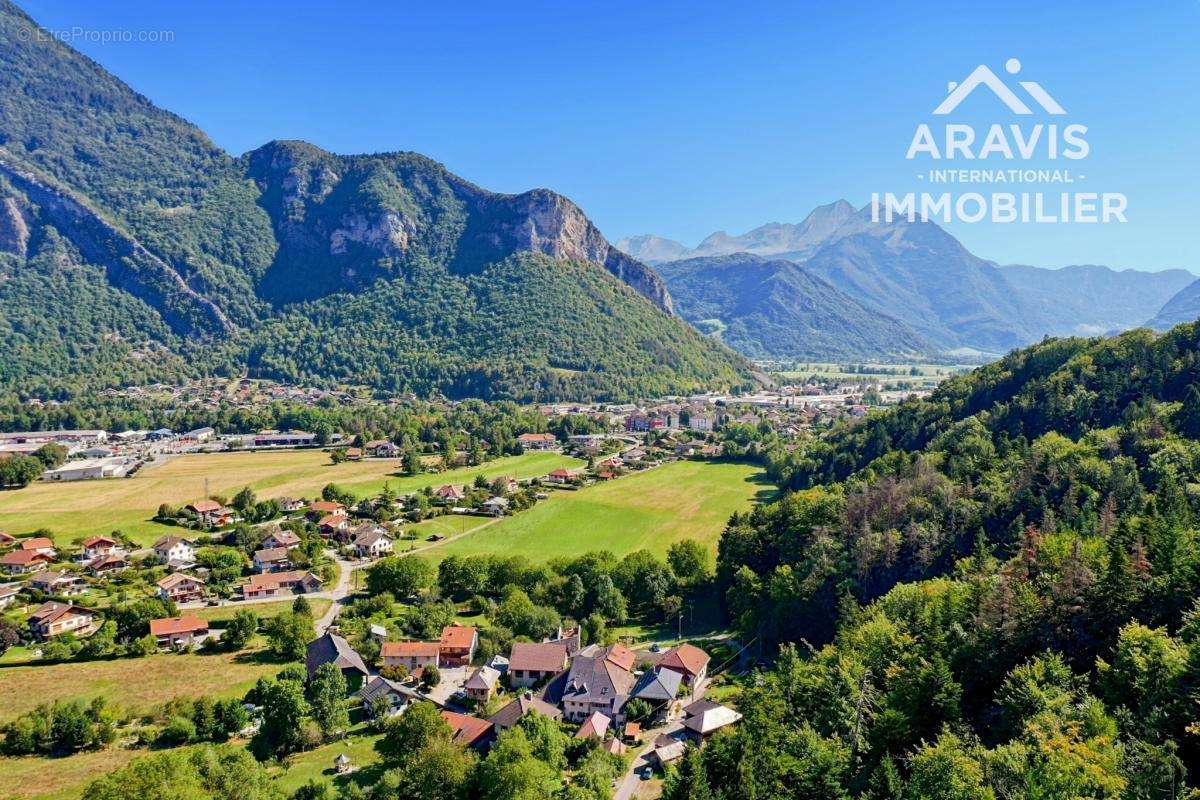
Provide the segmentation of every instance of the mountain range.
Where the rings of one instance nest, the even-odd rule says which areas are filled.
[[[524,399],[611,397],[750,385],[750,366],[732,350],[700,334],[674,314],[670,291],[653,269],[611,246],[575,203],[544,188],[514,195],[489,193],[418,153],[337,156],[305,142],[274,141],[238,158],[224,152],[192,123],[161,109],[52,35],[40,35],[33,21],[8,0],[0,2],[0,251],[0,387],[41,394],[199,374],[245,374],[294,382],[362,384],[390,391]]]
[[[898,355],[996,355],[1051,335],[1096,335],[1151,323],[1158,328],[1200,316],[1200,288],[1195,275],[1180,269],[1150,272],[1089,265],[1050,269],[1019,265],[1002,265],[977,257],[941,227],[931,222],[896,220],[889,223],[871,221],[869,209],[857,210],[845,199],[816,208],[800,223],[769,223],[737,236],[717,231],[694,248],[658,236],[645,235],[619,240],[616,247],[651,264],[666,278],[681,316],[754,358],[892,358]],[[754,279],[764,271],[763,258],[798,291],[810,290],[815,303],[794,297],[785,305],[778,304],[778,283],[765,293]],[[703,281],[723,279],[731,282],[727,290],[699,286]],[[752,267],[750,276],[737,276],[732,262]],[[829,331],[833,337],[813,337],[813,330]],[[744,297],[734,288],[740,286],[751,292]]]

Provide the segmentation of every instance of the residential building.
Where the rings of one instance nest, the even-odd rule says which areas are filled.
[[[318,529],[321,535],[327,538],[336,537],[343,532],[348,530],[350,526],[349,517],[343,512],[336,512],[323,516],[317,523]]]
[[[367,455],[379,458],[391,458],[398,457],[403,453],[399,446],[388,440],[372,440],[365,444],[363,449]]]
[[[23,551],[39,553],[53,557],[57,557],[57,552],[53,540],[47,537],[31,537],[20,541],[19,549]]]
[[[463,684],[463,690],[468,698],[482,704],[487,702],[495,691],[500,677],[499,671],[487,666],[481,666],[474,671]]]
[[[517,437],[518,443],[526,450],[549,450],[554,449],[558,446],[558,442],[555,436],[550,433],[523,433]]]
[[[44,553],[30,550],[14,550],[0,557],[0,570],[7,574],[14,575],[22,574],[49,564],[53,564],[54,558]]]
[[[209,637],[209,626],[207,621],[195,616],[182,616],[152,620],[149,624],[150,634],[154,637],[159,648],[163,649],[184,650],[200,644]]]
[[[384,642],[381,646],[381,658],[384,666],[403,666],[411,673],[429,666],[439,667],[440,642],[411,641],[409,642]]]
[[[571,482],[574,477],[575,473],[566,469],[560,468],[550,472],[546,479],[548,483],[563,485]]]
[[[82,543],[82,548],[77,560],[82,563],[91,562],[98,558],[112,554],[121,550],[119,543],[115,539],[105,536],[96,536],[85,539]]]
[[[292,594],[301,594],[319,591],[322,585],[321,579],[309,571],[300,570],[284,572],[255,574],[251,576],[249,581],[243,588],[243,598],[248,599],[257,599]]]
[[[736,711],[723,705],[711,701],[700,700],[684,708],[685,719],[682,726],[695,737],[703,741],[719,730],[730,725],[734,724],[742,719],[742,715]]]
[[[629,649],[619,644],[606,648],[592,645],[580,651],[573,659],[561,690],[561,698],[565,720],[579,722],[597,711],[613,719],[619,719],[624,705],[636,683],[636,678],[632,672],[635,656]]]
[[[268,534],[259,546],[263,549],[272,549],[279,548],[294,549],[300,546],[301,540],[297,534],[288,530],[278,529]]]
[[[401,713],[413,702],[422,698],[417,692],[399,683],[380,676],[375,676],[370,679],[358,693],[363,702],[364,708],[369,710],[376,699],[382,697],[388,701],[390,710],[389,714]]]
[[[252,560],[254,569],[259,573],[284,571],[291,566],[291,552],[286,546],[266,549],[261,549],[254,552]]]
[[[197,577],[176,571],[164,577],[156,582],[159,598],[179,603],[192,602],[203,598],[205,591],[205,581]]]
[[[29,578],[28,585],[31,589],[36,589],[46,594],[66,596],[78,595],[85,591],[86,586],[82,578],[77,575],[62,570],[52,571],[47,570],[36,573]]]
[[[72,604],[53,601],[48,601],[34,610],[27,620],[30,632],[35,638],[45,641],[68,632],[73,632],[80,635],[87,635],[94,631],[99,615],[93,610]]]
[[[195,554],[195,547],[191,542],[177,535],[168,535],[162,537],[155,542],[153,548],[156,557],[160,562],[175,565],[194,564]]]
[[[86,566],[93,576],[101,576],[118,573],[129,569],[130,563],[124,554],[117,552],[107,555],[98,557]]]
[[[439,659],[441,663],[447,666],[461,666],[468,665],[473,660],[478,641],[478,634],[476,628],[467,626],[455,626],[444,627],[440,639]]]
[[[309,513],[314,517],[318,518],[329,514],[344,513],[346,508],[342,503],[333,501],[318,500],[310,504],[309,509]]]
[[[434,495],[441,500],[445,502],[457,502],[465,498],[466,494],[462,485],[444,485],[435,490]]]
[[[496,496],[488,499],[481,504],[484,510],[494,516],[499,517],[505,514],[510,504],[508,499],[504,497]]]
[[[353,541],[353,547],[360,558],[378,558],[392,552],[394,544],[394,540],[385,528],[378,526],[366,526],[371,529],[357,533]]]
[[[363,679],[369,676],[369,671],[361,657],[343,637],[328,632],[308,644],[306,651],[305,663],[308,676],[312,678],[319,667],[328,663],[332,664],[342,671],[348,680]]]
[[[522,694],[503,707],[488,719],[495,727],[498,733],[515,726],[524,716],[533,713],[537,713],[554,720],[561,720],[562,716],[561,710],[555,706],[526,692]]]
[[[581,739],[589,739],[604,740],[613,721],[611,718],[600,712],[596,711],[588,716],[577,731],[574,738]]]
[[[682,676],[684,684],[691,690],[693,694],[702,689],[707,676],[707,668],[710,658],[706,652],[691,644],[684,643],[669,650],[658,659],[655,667],[660,670],[670,670],[678,673]]]
[[[495,728],[490,722],[474,717],[445,710],[441,710],[440,714],[450,727],[452,731],[452,741],[479,751],[486,751],[495,739]]]
[[[531,687],[552,677],[567,668],[569,661],[569,653],[568,646],[561,642],[527,643],[518,642],[513,644],[509,659],[508,679],[510,686],[514,688]]]
[[[15,583],[6,584],[0,585],[0,609],[6,608],[16,603],[21,586]]]

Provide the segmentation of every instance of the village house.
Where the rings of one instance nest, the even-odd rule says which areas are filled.
[[[637,680],[632,671],[636,658],[633,652],[623,645],[615,644],[607,648],[592,645],[580,651],[574,658],[566,675],[561,692],[561,700],[566,720],[576,722],[583,721],[596,711],[614,719],[619,719],[622,709]]]
[[[116,540],[106,536],[96,536],[85,539],[82,543],[82,548],[77,560],[81,563],[89,563],[101,557],[117,553],[121,548]]]
[[[723,705],[707,700],[700,700],[685,707],[683,726],[693,737],[703,742],[713,735],[717,731],[741,720],[743,716],[736,711]]]
[[[82,578],[77,575],[61,570],[55,571],[43,571],[36,573],[29,578],[28,585],[31,589],[36,589],[46,594],[69,596],[81,594],[86,590],[86,586]]]
[[[408,642],[383,642],[380,653],[383,665],[387,667],[404,667],[411,674],[428,666],[439,667],[440,642],[435,642],[410,641]]]
[[[349,517],[343,512],[336,512],[322,517],[317,524],[319,532],[323,537],[330,538],[335,538],[350,528],[350,524]]]
[[[87,568],[93,576],[98,577],[119,573],[129,569],[131,565],[127,557],[119,552],[115,552],[108,555],[98,557],[87,565]]]
[[[348,679],[353,681],[364,680],[368,677],[369,671],[361,657],[342,636],[328,632],[307,644],[305,662],[307,674],[310,680],[323,664],[334,664]]]
[[[496,688],[500,677],[499,671],[487,666],[481,666],[475,670],[463,684],[463,690],[468,698],[480,704],[484,704],[490,699]]]
[[[502,497],[496,496],[488,499],[481,504],[482,509],[494,516],[498,517],[502,516],[506,513],[509,506],[509,499]]]
[[[353,546],[359,558],[378,558],[392,552],[394,544],[394,540],[386,530],[378,526],[369,526],[370,529],[357,534],[353,542]]]
[[[213,500],[206,499],[189,504],[185,508],[197,516],[202,524],[211,527],[217,527],[232,522],[233,515],[232,511],[221,504]]]
[[[344,513],[346,508],[342,503],[333,501],[318,500],[310,504],[309,509],[309,514],[315,518],[319,518],[326,515],[333,514]]]
[[[306,504],[303,499],[288,497],[280,497],[275,499],[285,513],[292,513],[298,511],[304,508]]]
[[[402,712],[413,702],[420,699],[420,694],[399,683],[380,676],[373,676],[359,692],[358,696],[362,699],[364,708],[370,710],[375,700],[381,697],[386,699],[388,703],[388,715],[394,715]]]
[[[277,529],[267,535],[261,543],[260,547],[265,550],[269,549],[284,548],[291,550],[300,546],[301,540],[297,534],[289,530]]]
[[[57,551],[53,541],[47,537],[34,537],[21,540],[20,545],[20,550],[27,552],[35,552],[53,557],[57,557]]]
[[[702,691],[707,675],[707,667],[711,658],[702,649],[690,644],[684,643],[669,650],[657,659],[656,668],[660,670],[671,670],[681,675],[683,682],[692,692],[694,696]]]
[[[0,570],[7,574],[14,575],[22,574],[55,562],[53,557],[44,553],[31,550],[14,550],[0,557]]]
[[[537,713],[556,721],[561,720],[562,714],[561,710],[547,702],[536,697],[531,693],[525,692],[503,707],[488,719],[499,732],[510,729],[528,714]]]
[[[158,596],[163,599],[179,603],[192,602],[203,598],[205,591],[205,583],[202,579],[180,572],[174,572],[160,579],[156,583]]]
[[[495,729],[490,722],[474,717],[442,709],[440,713],[452,730],[452,741],[482,752],[487,750],[495,739]]]
[[[254,570],[260,573],[282,571],[288,569],[292,564],[290,557],[291,551],[285,547],[275,547],[277,548],[262,549],[255,551],[252,558]]]
[[[86,635],[93,632],[98,619],[97,612],[77,605],[52,601],[48,601],[33,611],[27,620],[31,635],[40,640],[45,641],[68,632],[73,632],[79,635]]]
[[[444,485],[435,490],[434,495],[441,500],[448,503],[457,502],[465,498],[466,494],[462,485]]]
[[[649,703],[655,714],[664,716],[670,712],[672,705],[677,698],[683,678],[680,673],[665,669],[645,671],[639,678],[630,694],[630,699],[640,699]]]
[[[550,450],[556,448],[558,444],[556,437],[550,433],[523,433],[517,437],[517,440],[524,450]]]
[[[455,626],[444,627],[440,639],[439,659],[441,663],[450,666],[466,666],[473,660],[478,641],[478,634],[476,628],[468,626]]]
[[[510,686],[514,688],[531,687],[556,675],[567,667],[569,658],[568,646],[558,642],[536,643],[525,643],[519,642],[513,644],[509,659],[508,681]]]
[[[166,535],[157,540],[152,547],[156,558],[159,562],[164,563],[177,569],[185,569],[195,565],[195,548],[193,544],[182,537],[175,535]]]
[[[563,485],[570,483],[574,477],[575,473],[567,469],[559,468],[549,473],[546,479],[548,483]]]
[[[596,711],[588,716],[577,731],[574,738],[579,739],[589,739],[604,740],[613,721],[611,718],[600,712]]]
[[[322,583],[320,578],[308,571],[295,571],[272,573],[260,573],[251,576],[248,583],[243,588],[243,598],[248,599],[258,599],[293,594],[303,594],[320,590]]]
[[[6,608],[15,604],[21,588],[19,584],[13,583],[0,585],[0,609]]]
[[[207,621],[194,616],[179,616],[181,617],[157,619],[149,622],[150,634],[155,638],[157,646],[161,649],[182,650],[191,648],[202,643],[209,635],[209,626]]]
[[[15,545],[16,541],[16,537],[13,536],[4,531],[0,530],[0,549],[2,549]]]
[[[388,440],[373,440],[366,443],[363,449],[370,456],[378,458],[392,458],[399,457],[403,452],[399,446]]]

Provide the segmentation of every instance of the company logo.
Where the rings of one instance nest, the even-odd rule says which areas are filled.
[[[917,124],[904,157],[910,162],[933,162],[914,177],[927,184],[977,185],[1022,184],[1034,189],[1020,192],[990,191],[879,193],[872,194],[872,219],[889,222],[899,216],[912,221],[974,222],[1097,223],[1126,222],[1127,197],[1122,193],[1061,190],[1089,179],[1079,168],[1091,153],[1087,124],[1069,119],[1067,110],[1036,80],[1016,80],[1012,86],[986,65],[978,65],[962,82],[948,82],[945,96],[932,112],[932,121]],[[1006,111],[1021,118],[1042,117],[1027,121],[998,121],[983,126],[943,119],[953,114],[968,98],[977,93],[990,94]],[[1023,71],[1020,59],[1008,58],[1003,72],[1015,77]],[[1002,167],[989,165],[997,161],[1010,162]],[[1038,187],[1061,186],[1053,192]]]
[[[960,104],[978,88],[986,87],[1015,114],[1030,115],[1034,113],[1027,104],[986,65],[979,65],[962,83],[950,82],[947,89],[948,95],[933,111],[933,115],[947,115],[954,111]],[[1039,84],[1033,81],[1019,81],[1021,88],[1048,113],[1054,115],[1064,115],[1068,112]],[[1011,58],[1006,62],[1005,71],[1012,75],[1019,73],[1022,67],[1021,62],[1015,58]]]

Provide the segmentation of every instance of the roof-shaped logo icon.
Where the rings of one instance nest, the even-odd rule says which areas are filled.
[[[990,69],[985,65],[978,65],[963,82],[949,82],[947,96],[932,113],[936,115],[946,115],[952,112],[979,87],[985,86],[1016,115],[1030,115],[1035,113],[1028,104]],[[1064,115],[1067,111],[1036,81],[1018,81],[1019,86],[1046,112],[1052,115]],[[1017,58],[1009,58],[1005,65],[1005,71],[1012,76],[1020,72],[1022,65]]]

